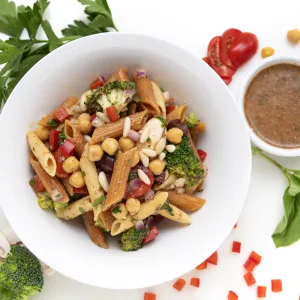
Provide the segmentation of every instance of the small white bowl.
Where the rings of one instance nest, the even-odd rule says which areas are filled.
[[[284,63],[300,65],[300,60],[296,58],[288,57],[271,57],[265,59],[259,64],[254,67],[246,76],[240,88],[240,91],[238,97],[238,102],[239,102],[244,120],[249,130],[249,134],[252,142],[264,151],[277,156],[293,157],[300,156],[300,148],[292,148],[290,149],[277,147],[268,143],[259,137],[251,127],[247,119],[245,114],[244,105],[245,95],[247,91],[249,85],[257,74],[264,69],[273,65]]]

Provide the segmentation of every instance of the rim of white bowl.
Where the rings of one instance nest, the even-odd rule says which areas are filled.
[[[230,105],[235,106],[239,110],[238,104],[231,92],[223,81],[207,64],[190,52],[179,46],[169,41],[148,35],[131,33],[122,33],[110,32],[103,34],[98,34],[87,36],[71,42],[57,49],[49,54],[29,70],[18,84],[12,94],[13,95],[18,89],[22,87],[23,82],[23,78],[29,78],[36,68],[44,64],[53,57],[57,52],[66,51],[75,44],[80,44],[84,41],[88,40],[92,41],[99,38],[110,38],[113,36],[123,36],[123,38],[133,37],[147,40],[153,40],[165,45],[167,47],[171,47],[182,53],[186,56],[190,56],[198,63],[204,65],[208,72],[211,72],[211,76],[216,76],[222,85],[227,88],[232,100]],[[45,262],[49,266],[67,277],[85,284],[98,287],[118,290],[137,289],[145,288],[161,284],[175,279],[191,271],[196,265],[187,264],[177,272],[174,272],[173,276],[169,278],[152,279],[151,281],[138,286],[133,283],[129,286],[121,284],[117,287],[115,284],[106,282],[105,284],[98,282],[91,282],[66,270],[59,264],[52,260],[49,264],[47,262],[47,254],[44,252],[35,251],[37,247],[30,241],[26,246],[41,260]],[[252,165],[252,157],[250,140],[247,131],[247,127],[243,126],[243,128],[248,146],[248,150],[245,154],[245,159],[243,167],[243,170],[245,174],[245,179],[243,183],[244,188],[243,199],[239,205],[235,207],[235,212],[236,218],[231,220],[232,226],[218,230],[218,236],[212,244],[211,251],[203,253],[203,256],[209,257],[215,250],[217,250],[231,232],[233,227],[242,211],[244,207],[250,184]],[[8,220],[22,241],[22,238],[26,244],[26,240],[22,237],[26,235],[16,220],[10,216],[7,216]],[[8,100],[0,116],[0,125],[3,118],[4,113],[12,103]],[[243,123],[243,118],[240,113],[236,116],[241,118],[240,119]]]
[[[250,138],[253,143],[264,151],[271,154],[279,156],[293,157],[300,156],[300,147],[296,148],[280,148],[268,143],[259,137],[256,133],[251,127],[246,117],[244,108],[245,96],[247,90],[254,77],[261,71],[266,68],[275,65],[284,63],[297,65],[300,66],[300,59],[295,57],[277,56],[279,57],[272,57],[266,58],[259,64],[252,68],[250,72],[246,76],[240,87],[238,96],[238,100],[244,121],[247,127],[249,132]]]

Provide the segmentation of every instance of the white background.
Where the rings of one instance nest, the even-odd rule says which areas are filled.
[[[246,205],[238,221],[238,226],[219,249],[219,266],[210,265],[208,269],[203,271],[193,271],[183,276],[188,282],[187,286],[179,293],[172,288],[173,281],[146,290],[157,293],[157,300],[182,299],[225,300],[229,289],[235,291],[242,300],[256,299],[256,286],[247,287],[243,278],[244,272],[242,266],[251,251],[255,250],[263,256],[262,264],[253,272],[258,284],[267,286],[267,299],[282,300],[298,300],[300,295],[300,281],[299,277],[300,263],[300,242],[287,248],[275,249],[270,235],[283,215],[282,198],[287,182],[279,170],[260,158],[255,157],[253,161],[252,179]],[[300,1],[296,0],[259,0],[246,1],[224,0],[207,1],[193,0],[109,0],[116,24],[120,31],[148,34],[171,41],[190,51],[200,59],[205,55],[207,46],[211,38],[222,33],[226,29],[232,27],[256,33],[260,42],[260,47],[269,46],[275,48],[275,56],[295,56],[300,58],[300,44],[296,46],[290,45],[286,40],[287,29],[300,28]],[[71,280],[59,274],[55,274],[52,278],[46,278],[44,291],[34,299],[40,300],[45,299],[100,300],[142,300],[145,290],[125,291],[116,291],[90,287]],[[82,6],[75,0],[52,0],[46,15],[57,33],[75,19],[80,19],[84,17]],[[262,58],[258,55],[237,72],[230,87],[236,97],[244,75]],[[283,279],[283,292],[278,294],[271,293],[270,280],[278,278]],[[242,241],[242,254],[231,254],[231,245],[233,240]],[[280,162],[293,168],[300,167],[300,159],[281,159]],[[197,289],[189,286],[189,281],[192,276],[201,278],[201,287]],[[0,229],[9,226],[0,208]],[[15,0],[19,4],[33,4],[32,0]],[[157,263],[159,273],[159,257]]]

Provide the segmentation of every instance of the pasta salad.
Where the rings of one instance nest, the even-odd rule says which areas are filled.
[[[159,232],[157,226],[164,218],[187,226],[192,221],[187,212],[195,211],[205,205],[205,200],[194,196],[194,192],[201,191],[208,170],[203,163],[206,153],[196,149],[195,144],[198,135],[204,133],[205,125],[192,113],[186,116],[187,104],[177,105],[173,99],[154,82],[149,79],[145,71],[139,70],[134,73],[130,82],[126,68],[120,68],[106,80],[101,75],[92,83],[89,90],[83,93],[80,99],[70,96],[57,108],[39,121],[36,130],[27,132],[27,140],[31,151],[29,160],[35,174],[29,182],[36,194],[40,208],[53,211],[58,218],[65,220],[81,218],[93,243],[102,248],[109,248],[105,235],[119,236],[120,248],[125,251],[139,250],[145,244],[155,239]]]

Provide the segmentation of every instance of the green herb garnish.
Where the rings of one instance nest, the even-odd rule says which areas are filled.
[[[101,204],[102,204],[105,199],[105,196],[103,195],[101,196],[94,201],[93,206],[93,207],[97,207],[96,208]]]
[[[86,172],[82,171],[83,178],[84,177],[86,176]]]
[[[84,214],[85,212],[85,210],[81,207],[79,207],[79,209],[80,213]]]
[[[161,121],[162,125],[160,125],[164,128],[165,126],[166,128],[167,120],[159,116],[157,117],[156,118]]]
[[[133,179],[138,178],[138,174],[135,170],[135,172],[130,172],[128,177],[128,181],[132,180]]]
[[[30,178],[29,184],[32,186],[34,186],[35,182],[34,178],[32,178],[31,180]]]
[[[32,7],[22,5],[18,6],[12,1],[4,0],[0,0],[0,32],[5,34],[10,38],[6,41],[0,40],[0,65],[4,65],[0,73],[0,107],[3,106],[14,88],[24,75],[40,60],[52,51],[61,46],[69,42],[85,36],[96,34],[109,31],[108,28],[113,28],[117,30],[112,18],[112,14],[108,5],[107,0],[77,0],[84,6],[88,21],[86,22],[75,20],[73,24],[62,30],[63,37],[59,38],[54,32],[49,22],[44,19],[44,14],[51,1],[45,0],[37,0]],[[46,39],[39,39],[40,34],[39,29],[42,29],[46,36]],[[28,35],[28,38],[22,38],[25,30],[24,36]]]
[[[167,202],[166,202],[162,205],[161,209],[167,210],[170,214],[172,216],[174,216],[173,210],[169,203]]]
[[[61,197],[61,194],[58,194],[54,197],[57,198]]]
[[[55,119],[51,119],[53,120],[49,120],[47,123],[47,125],[53,128],[57,127],[59,124]]]
[[[112,211],[113,213],[118,214],[116,213],[121,213],[122,211],[120,208],[120,206],[117,206],[113,208]]]
[[[151,142],[151,138],[149,136],[146,141],[149,143]]]
[[[165,92],[165,91],[161,86],[160,88],[161,92]]]
[[[284,205],[284,209],[285,213],[283,218],[276,228],[272,236],[274,242],[277,248],[279,247],[288,246],[296,242],[300,239],[300,170],[295,170],[284,167],[274,160],[265,154],[262,150],[257,147],[252,147],[252,154],[258,154],[279,168],[288,180],[288,186],[285,191],[283,198]]]
[[[65,142],[66,138],[64,130],[64,125],[61,130],[61,132],[58,137],[59,137],[59,144],[60,146]]]

